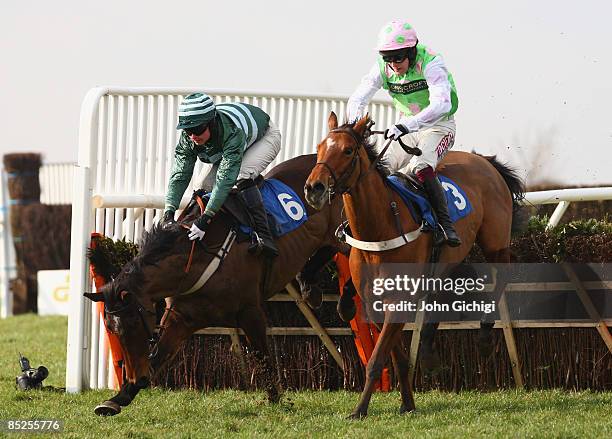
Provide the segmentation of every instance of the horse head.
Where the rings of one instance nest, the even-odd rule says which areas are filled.
[[[151,378],[150,359],[154,352],[158,337],[155,332],[156,324],[156,315],[153,304],[167,297],[179,295],[193,284],[194,270],[188,271],[189,261],[193,243],[189,240],[186,225],[179,223],[164,224],[158,223],[153,226],[151,230],[144,233],[140,243],[138,255],[124,266],[116,277],[96,293],[84,293],[85,297],[97,302],[104,302],[104,316],[106,327],[119,338],[123,351],[128,379],[130,383],[142,382]],[[206,248],[218,243],[215,235],[227,227],[221,214],[217,219],[218,225],[212,227],[203,242],[196,242],[195,246]],[[198,256],[194,266],[213,257],[203,254]],[[190,214],[185,217],[191,219],[196,215]]]
[[[123,271],[117,278],[103,287],[97,293],[87,293],[83,295],[93,301],[104,303],[104,317],[105,325],[108,331],[116,335],[120,341],[124,355],[126,378],[131,384],[140,383],[140,387],[147,387],[150,377],[148,356],[151,344],[155,342],[156,336],[154,332],[155,324],[155,314],[152,302],[141,300],[136,293],[129,291],[129,283],[125,283],[126,279]]]
[[[328,119],[329,134],[317,145],[317,162],[309,176],[304,187],[306,201],[313,207],[320,210],[327,200],[331,200],[336,194],[343,194],[349,191],[356,183],[362,174],[364,167],[369,166],[371,152],[374,146],[367,143],[368,129],[372,124],[368,114],[354,123],[347,123],[339,127],[336,114],[332,111]]]

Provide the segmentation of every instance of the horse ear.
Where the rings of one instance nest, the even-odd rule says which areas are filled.
[[[336,115],[335,112],[332,111],[328,119],[328,128],[330,132],[338,127],[338,120]]]
[[[353,128],[354,131],[361,136],[363,136],[367,128],[370,121],[369,113],[365,115],[365,116],[358,120],[355,124]]]
[[[104,294],[100,292],[93,293],[89,293],[85,292],[84,295],[87,298],[93,301],[94,302],[99,302],[104,301]]]

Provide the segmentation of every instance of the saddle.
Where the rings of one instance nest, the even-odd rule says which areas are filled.
[[[238,189],[232,189],[228,195],[221,209],[221,211],[227,214],[232,220],[232,227],[237,233],[236,238],[237,242],[243,242],[251,239],[252,230],[254,230],[254,222],[252,216],[239,193]],[[202,189],[194,191],[191,201],[185,209],[185,211],[191,209],[193,204],[196,203],[195,198],[199,196],[206,204],[211,194]],[[274,237],[277,238],[276,229],[277,231],[276,223],[273,217],[268,214],[267,217],[269,228]]]
[[[289,186],[277,179],[270,179],[266,180],[261,176],[254,180],[262,195],[269,229],[274,239],[278,238],[300,226],[307,218],[306,211],[302,202]],[[255,226],[251,213],[237,189],[232,189],[222,207],[221,211],[228,215],[233,221],[232,228],[237,232],[237,240],[241,242],[251,239]],[[185,211],[190,211],[196,202],[194,197],[198,196],[206,203],[210,195],[203,190],[197,190],[194,194]]]
[[[406,174],[399,172],[393,172],[390,176],[398,178],[406,189],[424,198],[429,202],[430,202],[428,195],[423,186],[416,176],[411,173]],[[430,232],[433,230],[426,221],[425,223],[424,220],[420,207],[412,200],[406,200],[410,202],[407,205],[411,212],[415,221],[419,224],[424,223],[424,232]],[[435,212],[433,212],[434,219],[437,223],[437,219],[435,216]]]

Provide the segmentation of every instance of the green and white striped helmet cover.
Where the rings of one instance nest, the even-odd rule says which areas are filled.
[[[176,129],[183,129],[195,127],[210,122],[214,117],[216,113],[214,102],[211,97],[203,93],[194,93],[187,96],[178,106],[178,115],[179,121]]]

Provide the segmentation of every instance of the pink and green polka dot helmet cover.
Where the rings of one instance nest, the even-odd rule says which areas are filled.
[[[386,24],[381,30],[378,37],[377,51],[391,51],[415,46],[417,43],[417,36],[416,32],[409,23],[403,20],[393,20]]]

